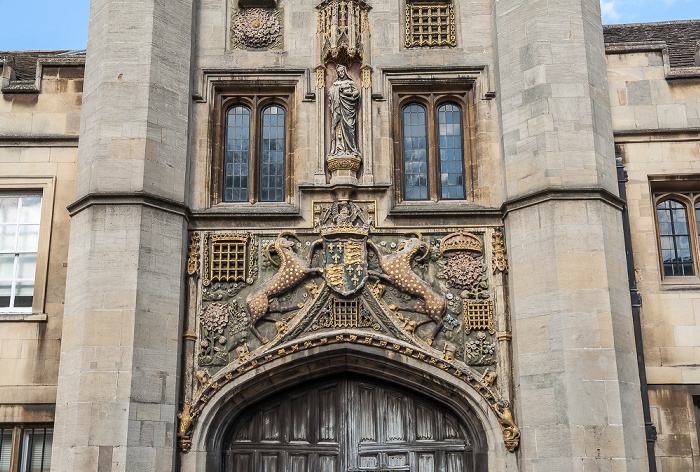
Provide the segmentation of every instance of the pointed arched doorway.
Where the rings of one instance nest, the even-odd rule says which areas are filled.
[[[357,376],[344,376],[311,382],[279,393],[252,406],[234,420],[223,442],[223,469],[227,472],[342,472],[348,471],[467,472],[476,470],[473,442],[467,429],[457,416],[434,399],[407,389]]]

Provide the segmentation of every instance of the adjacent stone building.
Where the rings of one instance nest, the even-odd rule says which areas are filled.
[[[431,1],[300,0],[128,1],[92,0],[87,51],[0,52],[0,403],[0,471],[382,471],[699,470],[700,260],[700,21],[601,26],[598,1]]]

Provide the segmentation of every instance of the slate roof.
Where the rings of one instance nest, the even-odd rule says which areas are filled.
[[[39,56],[52,56],[67,55],[84,54],[84,51],[53,50],[55,51],[0,51],[0,57],[5,56],[10,56],[14,58],[14,68],[17,80],[34,80],[35,78],[37,66],[37,60]]]
[[[613,43],[662,41],[666,42],[669,52],[670,67],[695,67],[695,53],[696,43],[700,38],[700,20],[681,21],[612,25],[604,25],[604,40],[606,44]]]

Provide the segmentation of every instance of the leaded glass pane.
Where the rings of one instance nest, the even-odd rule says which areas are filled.
[[[228,110],[228,120],[226,140],[226,147],[224,165],[224,177],[223,200],[229,202],[239,202],[248,201],[249,187],[250,141],[251,111],[245,106],[235,106]]]
[[[419,104],[409,104],[403,108],[402,113],[403,162],[404,168],[404,199],[409,200],[428,200],[428,171],[426,108]]]
[[[265,108],[262,113],[261,124],[261,136],[262,134],[260,169],[260,201],[284,201],[285,158],[286,154],[285,135],[286,127],[285,123],[286,117],[286,110],[280,106],[274,105]]]
[[[657,218],[659,222],[659,233],[664,271],[664,276],[681,276],[694,275],[694,271],[690,246],[690,236],[685,205],[675,200],[667,200],[657,205]]]
[[[457,104],[447,103],[437,108],[438,122],[438,141],[440,165],[441,199],[463,199],[465,195],[462,142],[463,144],[461,109]]]

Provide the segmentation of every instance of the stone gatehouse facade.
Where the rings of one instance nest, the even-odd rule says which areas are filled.
[[[700,471],[698,440],[700,357],[700,199],[700,21],[601,26],[598,1],[440,0],[383,2],[358,0],[281,0],[92,1],[87,51],[1,52],[0,169],[0,471],[233,471],[297,472],[621,470]]]

